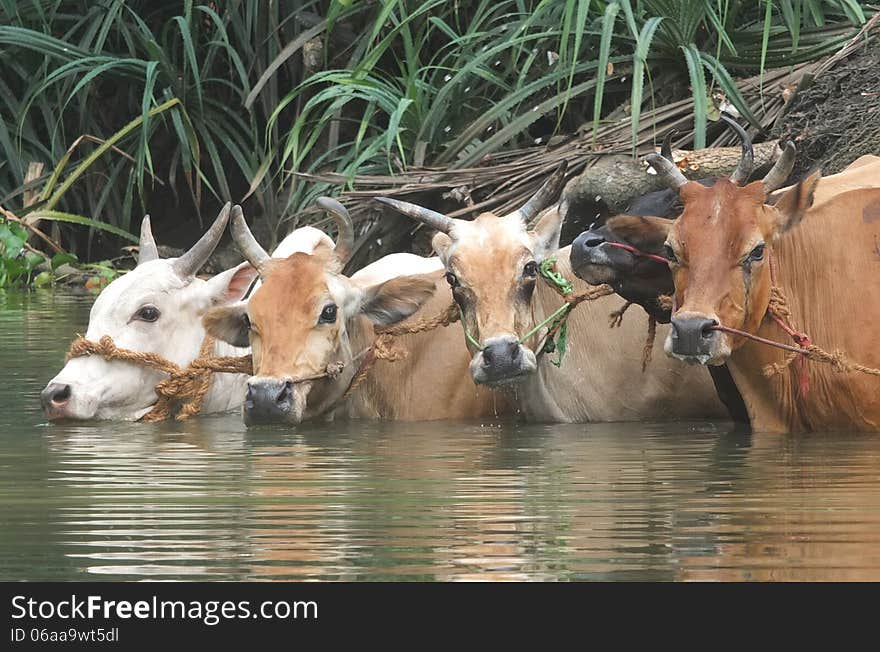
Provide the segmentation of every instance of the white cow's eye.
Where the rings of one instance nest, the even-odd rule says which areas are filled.
[[[160,311],[154,306],[148,305],[140,308],[136,313],[134,318],[138,320],[151,323],[157,321],[160,315]]]

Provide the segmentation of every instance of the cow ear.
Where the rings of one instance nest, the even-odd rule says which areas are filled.
[[[238,302],[233,304],[216,307],[209,310],[203,318],[203,325],[207,333],[214,338],[228,343],[237,347],[246,347],[250,346],[249,337],[249,324],[247,316],[247,302]]]
[[[554,254],[559,247],[559,243],[563,221],[563,211],[556,205],[546,210],[538,219],[530,234],[533,243],[532,252],[537,261],[541,261]]]
[[[667,238],[668,233],[673,223],[673,220],[650,216],[624,215],[618,215],[608,219],[605,226],[614,237],[641,250],[652,253],[657,253],[662,250]]]
[[[401,276],[364,289],[361,306],[361,312],[375,324],[381,326],[386,326],[399,322],[415,313],[423,304],[433,296],[436,287],[435,282],[426,276]]]
[[[257,276],[257,270],[246,261],[234,268],[225,271],[215,276],[207,281],[211,302],[215,305],[221,305],[241,300],[247,293]]]
[[[773,207],[765,207],[765,211],[769,211],[772,216],[765,237],[775,239],[790,229],[799,224],[808,209],[812,206],[814,191],[821,177],[821,172],[817,170],[782,194]]]
[[[449,250],[453,241],[450,236],[441,232],[437,232],[432,239],[432,246],[434,250],[445,265],[447,261]]]

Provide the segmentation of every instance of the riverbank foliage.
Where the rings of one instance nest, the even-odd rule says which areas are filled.
[[[630,116],[634,143],[643,112],[660,102],[692,98],[692,143],[705,145],[707,122],[715,109],[711,97],[720,93],[754,126],[762,101],[746,102],[733,80],[829,55],[856,32],[872,11],[855,0],[465,0],[281,0],[275,2],[164,0],[0,0],[0,204],[29,226],[40,226],[83,260],[115,253],[146,212],[159,212],[166,225],[201,227],[201,218],[229,199],[247,202],[248,213],[286,232],[318,194],[337,194],[344,184],[317,183],[300,175],[334,172],[351,185],[358,175],[392,175],[407,168],[470,168],[512,148],[541,147],[560,134],[578,134],[589,141],[607,118]],[[27,233],[33,247],[44,248],[44,242]]]

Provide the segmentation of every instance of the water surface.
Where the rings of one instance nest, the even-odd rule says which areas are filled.
[[[753,436],[732,432],[728,423],[548,425],[505,423],[402,423],[352,422],[247,431],[236,414],[165,424],[111,423],[48,425],[39,411],[38,392],[60,367],[70,339],[85,329],[91,298],[47,292],[0,293],[0,575],[0,579],[57,580],[221,579],[424,580],[880,580],[880,437],[871,435]]]

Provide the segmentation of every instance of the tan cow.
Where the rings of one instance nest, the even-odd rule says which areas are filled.
[[[767,205],[764,185],[759,181],[742,187],[723,179],[710,189],[687,181],[676,168],[651,155],[651,162],[671,186],[678,188],[685,208],[666,236],[678,306],[666,344],[667,353],[685,361],[711,365],[727,363],[748,410],[755,431],[880,430],[880,378],[859,373],[836,373],[830,366],[808,362],[809,392],[801,391],[801,372],[796,363],[780,374],[764,375],[765,366],[782,362],[786,352],[716,329],[716,325],[737,329],[771,340],[792,344],[790,337],[768,315],[772,257],[778,285],[787,298],[791,324],[824,350],[844,352],[849,358],[873,368],[880,367],[880,349],[877,345],[877,325],[880,321],[880,187],[858,188],[867,174],[876,176],[875,161],[863,159],[851,169],[851,178],[841,175],[837,186],[821,184],[818,171],[778,195],[774,205]],[[811,207],[814,195],[824,200]]]
[[[244,407],[245,423],[298,423],[307,419],[343,414],[348,416],[408,420],[483,417],[500,413],[504,401],[485,388],[474,388],[460,382],[470,357],[456,345],[462,334],[460,325],[400,337],[395,343],[408,352],[406,359],[392,363],[380,359],[349,399],[345,396],[359,369],[362,357],[375,338],[373,327],[440,315],[448,306],[449,298],[435,297],[436,287],[444,282],[441,262],[408,254],[393,254],[348,278],[340,273],[353,244],[353,228],[347,212],[337,201],[321,198],[318,202],[335,217],[341,235],[334,249],[321,244],[311,253],[297,253],[282,261],[271,260],[249,231],[239,208],[233,209],[232,234],[248,261],[259,271],[263,283],[247,302],[212,310],[205,317],[205,328],[215,337],[239,346],[252,345],[255,375],[249,379]],[[344,365],[341,372],[310,380],[302,380],[332,371],[340,362]]]
[[[625,320],[619,329],[609,330],[609,314],[620,307],[620,298],[606,297],[580,304],[568,320],[568,353],[559,369],[551,363],[552,356],[536,352],[543,330],[523,341],[524,337],[563,304],[558,294],[539,278],[539,265],[551,256],[556,257],[558,270],[574,284],[576,293],[589,287],[573,276],[569,263],[569,248],[557,249],[564,212],[558,206],[544,212],[531,230],[527,225],[554,199],[564,178],[564,166],[519,210],[503,217],[485,212],[472,221],[458,220],[402,201],[380,198],[382,202],[440,231],[432,243],[446,266],[447,278],[473,341],[467,343],[473,355],[469,370],[475,383],[502,387],[528,420],[572,422],[659,419],[710,418],[727,416],[707,373],[657,358],[642,372],[641,355],[646,335],[645,321]],[[665,327],[661,326],[658,333],[665,336]]]

